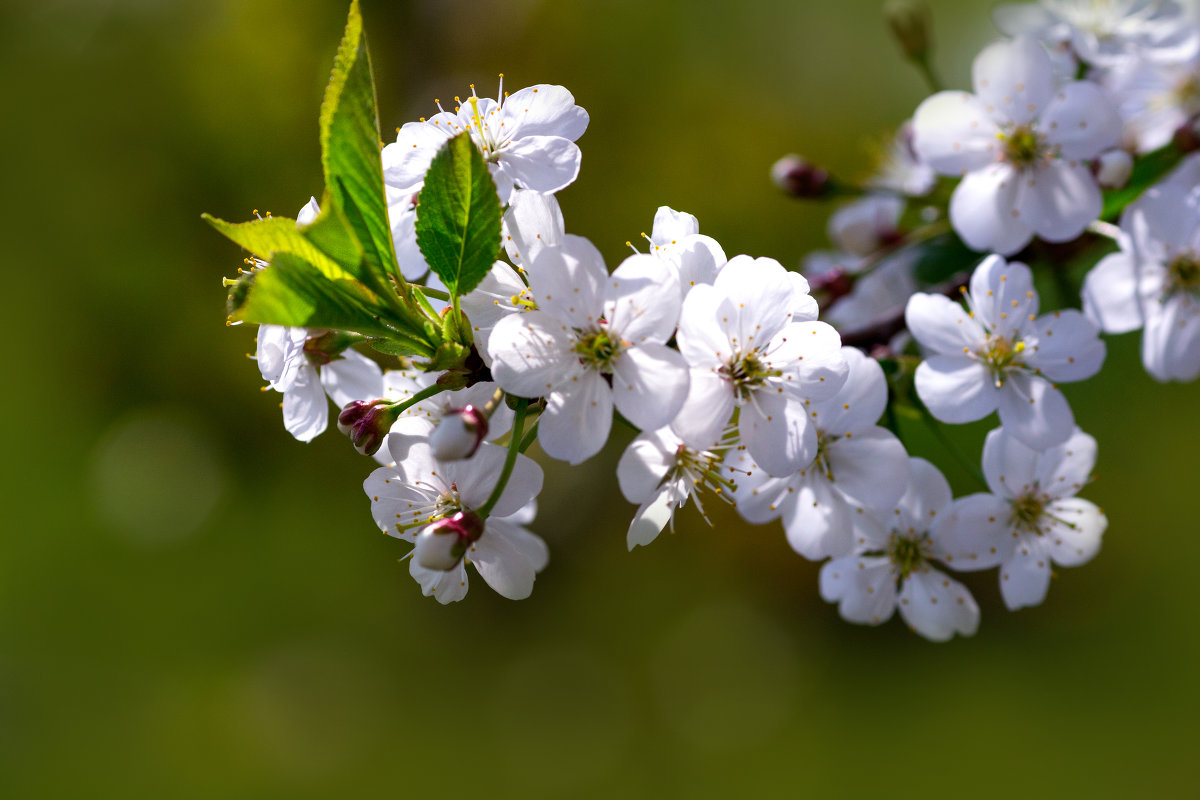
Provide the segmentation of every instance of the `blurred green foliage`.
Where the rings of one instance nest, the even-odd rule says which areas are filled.
[[[292,215],[321,185],[316,113],[346,13],[342,0],[49,0],[0,6],[8,340],[4,409],[4,534],[0,538],[0,797],[344,797],[374,793],[501,797],[723,797],[759,794],[1194,797],[1197,631],[1191,585],[1200,548],[1195,515],[1197,386],[1155,386],[1138,364],[1136,335],[1113,339],[1103,375],[1067,389],[1081,424],[1101,440],[1098,482],[1088,490],[1111,518],[1104,550],[1092,565],[1061,572],[1043,608],[1003,612],[993,574],[967,577],[985,611],[978,637],[937,647],[892,623],[878,630],[847,625],[816,594],[817,568],[791,553],[778,526],[751,528],[719,509],[711,529],[688,511],[675,534],[628,555],[623,538],[630,512],[612,477],[620,440],[582,469],[550,468],[538,524],[554,553],[530,600],[510,604],[478,584],[463,603],[445,609],[423,596],[397,560],[405,547],[376,533],[359,485],[371,466],[332,431],[306,447],[283,432],[275,394],[259,394],[251,328],[225,328],[220,277],[233,273],[242,255],[200,221],[200,211],[241,220],[255,207]],[[580,181],[560,195],[569,231],[589,236],[615,264],[662,203],[692,212],[729,252],[773,256],[790,265],[822,243],[825,208],[793,204],[773,191],[766,174],[775,157],[794,150],[851,177],[866,171],[863,154],[921,101],[924,87],[888,39],[877,2],[428,0],[363,2],[385,126],[399,125],[503,71],[510,89],[538,82],[564,83],[591,114]],[[935,2],[938,72],[952,85],[965,85],[971,55],[992,36],[986,2]],[[919,427],[905,427],[912,451],[951,464]],[[976,453],[987,424],[952,430],[963,446]],[[951,473],[957,491],[973,491],[969,477]]]

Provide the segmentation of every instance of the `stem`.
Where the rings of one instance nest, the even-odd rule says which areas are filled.
[[[500,498],[511,476],[516,460],[521,442],[529,400],[522,398],[518,400],[507,456],[500,476],[497,483],[488,499],[476,512],[481,519],[486,519]]]
[[[415,288],[426,296],[445,301],[449,301],[452,297],[449,293],[438,290],[423,285],[415,287]]]
[[[421,402],[446,390],[446,389],[436,383],[418,392],[408,399],[393,406],[397,414],[401,413],[413,406]]]
[[[988,490],[987,482],[977,465],[970,462],[965,458],[954,444],[946,435],[940,424],[932,415],[924,404],[918,400],[916,404],[924,421],[935,437],[952,456],[954,460],[986,490]]]
[[[524,437],[519,447],[519,451],[523,453],[531,446],[536,439],[540,420],[534,423]]]

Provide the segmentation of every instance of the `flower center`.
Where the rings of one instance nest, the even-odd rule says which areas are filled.
[[[742,400],[748,399],[757,389],[765,384],[769,378],[780,376],[782,371],[770,369],[765,362],[761,359],[756,350],[748,353],[736,355],[719,369],[719,374],[728,381],[732,383],[737,397]]]
[[[1018,168],[1025,168],[1034,166],[1046,156],[1049,152],[1043,137],[1037,133],[1031,125],[1021,125],[1006,133],[1002,132],[997,135],[1003,143],[1003,158]]]
[[[1037,524],[1043,515],[1046,503],[1045,496],[1035,493],[1029,493],[1021,496],[1012,502],[1012,513],[1011,524],[1019,528],[1037,531]]]
[[[1010,339],[1006,337],[994,334],[990,334],[976,354],[988,368],[997,384],[1002,385],[1006,373],[1010,370],[1024,366],[1022,355],[1025,349],[1025,343],[1015,338]]]
[[[1166,289],[1166,294],[1169,296],[1178,292],[1186,292],[1200,295],[1200,256],[1194,253],[1185,253],[1174,258],[1168,265],[1168,277]]]
[[[822,431],[818,431],[818,446],[816,455],[811,469],[819,472],[824,475],[831,482],[835,481],[828,451],[828,445],[832,438],[833,438]]]
[[[589,369],[608,373],[612,372],[612,365],[621,350],[621,342],[611,336],[607,330],[601,327],[597,327],[584,331],[578,332],[573,348],[574,352],[578,355],[581,363]]]
[[[889,542],[888,555],[891,562],[898,570],[901,579],[905,579],[915,570],[924,564],[926,560],[926,551],[929,540],[927,536],[923,533],[915,538],[911,535],[901,535],[893,531]]]

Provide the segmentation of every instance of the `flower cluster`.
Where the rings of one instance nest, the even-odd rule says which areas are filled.
[[[578,465],[605,449],[616,423],[636,432],[617,464],[618,489],[637,508],[625,535],[628,549],[651,544],[689,501],[711,522],[706,504],[715,497],[751,524],[780,521],[791,548],[820,567],[820,595],[852,623],[881,624],[894,614],[931,641],[975,633],[981,611],[970,590],[950,573],[996,569],[1002,600],[1011,610],[1043,602],[1055,567],[1079,566],[1095,557],[1108,522],[1096,504],[1078,497],[1096,465],[1097,441],[1080,429],[1062,386],[1092,378],[1105,364],[1105,335],[1142,329],[1145,369],[1158,380],[1194,380],[1200,373],[1200,155],[1187,155],[1200,144],[1200,27],[1173,2],[1094,3],[1048,0],[999,6],[995,23],[1008,37],[986,46],[973,63],[971,91],[934,91],[888,141],[879,168],[857,185],[790,155],[772,170],[778,184],[795,197],[853,198],[829,216],[830,250],[811,253],[797,272],[770,258],[727,254],[690,214],[661,206],[644,246],[616,263],[567,227],[555,195],[578,179],[588,115],[563,86],[537,84],[491,100],[476,94],[400,128],[372,166],[306,205],[291,228],[266,219],[253,236],[223,222],[223,232],[255,252],[250,272],[230,284],[233,319],[260,323],[256,359],[268,388],[283,393],[285,428],[306,443],[328,426],[328,396],[339,409],[337,427],[380,463],[363,484],[377,529],[411,544],[409,570],[424,592],[445,604],[466,596],[469,564],[504,598],[526,598],[549,558],[546,543],[531,531],[543,470],[526,452],[536,442],[546,458]],[[944,473],[909,449],[904,429],[920,420],[935,430],[987,419],[999,417],[978,458],[980,492],[955,498]],[[921,14],[892,20],[906,55],[936,84]],[[353,23],[334,70],[355,70]],[[1086,257],[1093,266],[1077,288],[1067,266]],[[1041,309],[1038,288],[1055,285],[1058,309]],[[970,477],[969,458],[951,455]]]

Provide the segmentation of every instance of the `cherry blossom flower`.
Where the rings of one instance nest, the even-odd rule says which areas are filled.
[[[474,513],[485,505],[501,475],[507,454],[506,449],[485,442],[470,460],[438,462],[428,442],[417,442],[402,450],[393,451],[396,466],[378,468],[365,480],[364,489],[371,502],[372,516],[382,532],[414,543],[426,528],[461,514],[479,517]],[[536,574],[547,565],[548,551],[543,540],[522,527],[532,520],[532,505],[543,484],[542,469],[528,457],[518,455],[511,475],[491,513],[482,523],[482,531],[447,569],[431,569],[412,557],[409,564],[410,574],[417,580],[426,596],[431,595],[444,604],[463,599],[468,589],[466,565],[472,563],[485,582],[504,597],[516,600],[530,596]],[[397,442],[389,437],[390,446]]]
[[[543,247],[532,263],[530,290],[538,309],[503,317],[493,328],[488,343],[492,374],[503,389],[521,397],[546,397],[546,406],[539,425],[539,440],[547,455],[577,464],[599,452],[611,429],[613,407],[642,430],[654,430],[670,422],[682,406],[688,390],[688,371],[682,355],[664,344],[674,332],[679,313],[679,290],[676,278],[660,259],[644,254],[630,256],[609,277],[600,254],[586,239],[568,236],[561,247]]]
[[[996,551],[988,558],[1000,560],[1000,588],[1006,604],[1011,610],[1042,603],[1048,590],[1052,564],[1073,568],[1090,560],[1097,554],[1108,520],[1094,503],[1074,496],[1087,482],[1095,464],[1097,447],[1094,438],[1076,428],[1064,443],[1038,453],[1001,429],[992,430],[985,441],[982,466],[991,494],[979,493],[956,501],[956,522],[963,530],[973,530],[981,539],[992,542]]]
[[[838,603],[840,615],[849,622],[877,625],[889,620],[898,607],[903,620],[918,634],[935,641],[949,640],[955,633],[969,637],[977,631],[980,610],[967,588],[934,565],[938,561],[948,565],[975,547],[975,542],[957,535],[958,531],[952,524],[952,494],[947,480],[933,465],[921,458],[911,458],[904,492],[892,508],[882,512],[863,509],[852,553],[825,562],[820,572],[820,594],[825,601]]]
[[[1143,59],[1131,60],[1104,72],[1098,79],[1108,92],[1124,122],[1126,137],[1130,138],[1138,153],[1147,153],[1169,144],[1177,130],[1200,112],[1200,53],[1185,62],[1164,64]]]
[[[972,274],[969,292],[963,290],[968,309],[944,296],[919,293],[909,299],[905,316],[909,331],[928,353],[914,375],[917,394],[935,418],[954,425],[979,420],[997,410],[1003,427],[1031,447],[1042,449],[1063,443],[1074,429],[1074,416],[1056,383],[1085,380],[1098,372],[1107,353],[1096,325],[1078,310],[1061,310],[1037,317],[1038,298],[1033,289],[1032,274],[1026,265],[990,255]]]
[[[942,91],[925,100],[914,114],[914,147],[921,158],[941,174],[963,177],[952,196],[949,213],[953,228],[971,248],[1008,255],[1022,248],[1035,234],[1048,241],[1065,241],[1077,237],[1101,212],[1102,194],[1086,162],[1119,142],[1121,120],[1100,88],[1088,82],[1071,82],[1056,88],[1051,60],[1037,41],[1022,37],[990,45],[975,59],[973,70],[975,93]]]
[[[724,464],[724,453],[732,446],[732,442],[716,443],[706,449],[698,449],[688,445],[667,427],[639,434],[624,452],[617,466],[617,477],[621,491],[627,500],[640,505],[627,532],[627,545],[630,550],[639,545],[649,545],[668,524],[673,528],[675,512],[692,499],[700,512],[704,514],[701,496],[704,492],[732,503],[734,485],[732,477],[738,469]]]
[[[1144,328],[1141,357],[1148,372],[1159,381],[1190,381],[1200,375],[1200,188],[1200,156],[1194,154],[1165,181],[1150,189],[1126,209],[1121,222],[1120,251],[1104,257],[1088,274],[1083,289],[1084,307],[1088,317],[1108,333],[1122,333]]]
[[[816,460],[789,477],[773,478],[755,472],[739,483],[736,494],[738,513],[754,524],[781,517],[792,548],[811,561],[851,553],[863,507],[886,509],[896,503],[905,489],[909,463],[903,444],[889,431],[876,425],[886,406],[888,391],[885,377],[878,363],[854,348],[844,347],[842,353],[850,370],[840,391],[824,400],[804,403],[817,437]]]
[[[921,161],[913,147],[912,120],[905,120],[888,143],[875,173],[868,182],[872,187],[913,197],[924,197],[933,191],[937,181],[937,173],[927,164]]]
[[[647,237],[651,254],[663,259],[673,268],[679,281],[682,298],[697,284],[712,284],[718,272],[727,260],[724,250],[713,238],[699,233],[699,223],[695,216],[663,206],[656,211],[651,235]]]
[[[691,370],[691,386],[686,402],[671,427],[690,446],[703,449],[718,440],[737,407],[739,435],[753,459],[771,475],[788,476],[812,460],[817,451],[817,437],[804,406],[804,399],[824,399],[836,393],[844,383],[848,368],[840,350],[840,339],[832,326],[816,321],[817,309],[804,279],[797,273],[789,273],[774,259],[736,256],[721,270],[712,286],[700,285],[693,288],[684,301],[676,341]]]
[[[497,100],[472,96],[460,102],[453,113],[441,109],[430,119],[407,123],[399,131],[395,142],[383,148],[384,182],[394,190],[411,193],[418,190],[436,153],[449,138],[466,130],[487,161],[502,203],[507,204],[515,187],[551,194],[564,188],[575,180],[580,169],[581,153],[575,142],[584,132],[588,124],[588,112],[576,105],[570,92],[562,86],[539,84],[506,96],[501,88]]]
[[[1188,19],[1179,3],[1169,0],[1041,0],[1040,3],[1004,3],[994,10],[994,22],[1003,33],[1015,36],[1027,34],[1053,45],[1066,45],[1085,62],[1098,66],[1111,66],[1135,59],[1158,61],[1179,61],[1194,55],[1200,43],[1198,32]]]
[[[871,255],[886,247],[896,243],[902,236],[899,230],[899,222],[906,204],[904,199],[891,194],[872,194],[841,207],[830,216],[827,226],[827,233],[830,239],[840,250],[853,256],[863,257]]]

